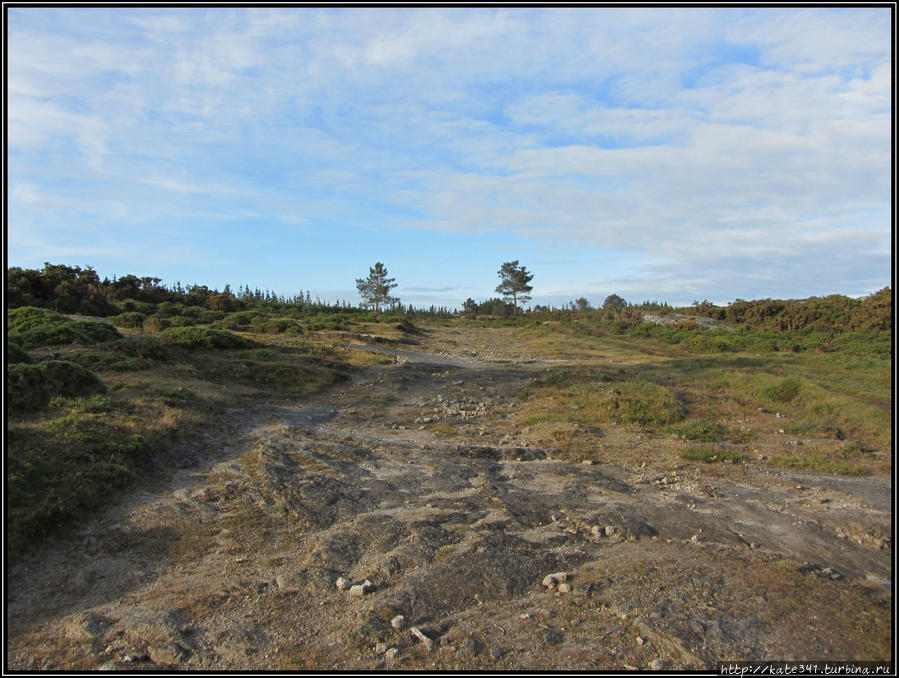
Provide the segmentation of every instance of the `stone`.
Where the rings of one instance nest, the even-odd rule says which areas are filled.
[[[341,576],[336,581],[336,588],[342,591],[347,590],[351,587],[351,582],[346,578]]]
[[[560,583],[567,581],[570,577],[569,573],[565,572],[559,572],[551,574],[545,576],[542,582],[543,586],[548,587],[552,587]]]
[[[384,653],[386,658],[389,660],[393,660],[399,652],[398,648],[394,647],[391,647]]]
[[[370,581],[366,579],[363,583],[351,586],[349,590],[350,595],[357,597],[361,597],[373,591],[375,587]]]
[[[613,526],[605,526],[604,531],[606,536],[613,536],[616,532],[616,528]]]
[[[569,593],[572,591],[572,587],[570,583],[564,582],[558,585],[557,589],[559,593]]]
[[[423,644],[427,651],[431,650],[433,645],[433,641],[427,636],[416,626],[410,627],[410,632]]]
[[[647,642],[644,638],[640,636],[636,636],[635,640],[637,644],[637,645],[641,646],[645,644]]]
[[[661,659],[655,659],[649,664],[649,668],[654,671],[659,671],[665,669],[665,662]]]
[[[405,617],[402,615],[397,615],[391,619],[390,623],[392,628],[396,630],[401,630],[407,627],[407,623]]]

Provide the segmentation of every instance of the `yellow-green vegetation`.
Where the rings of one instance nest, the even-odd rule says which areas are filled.
[[[15,345],[7,350],[7,391],[10,414],[7,425],[7,544],[14,550],[22,550],[69,521],[101,507],[137,478],[150,457],[165,453],[176,439],[190,438],[194,431],[215,424],[227,406],[280,397],[301,397],[341,377],[342,371],[328,354],[329,341],[306,340],[301,345],[267,344],[268,334],[242,336],[206,327],[178,327],[158,333],[129,329],[126,337],[106,323],[79,321],[108,328],[106,341],[69,343],[64,335],[51,335],[62,343],[41,344],[40,353],[50,352],[55,359],[32,363],[29,351]],[[46,309],[20,309],[10,314],[9,330],[32,331],[27,325],[65,327],[70,321]]]
[[[573,448],[570,456],[580,456],[585,445],[601,445],[621,429],[658,435],[666,433],[690,442],[743,445],[742,459],[767,458],[766,463],[819,471],[847,474],[889,471],[891,464],[892,427],[891,362],[889,355],[861,355],[846,351],[751,353],[685,350],[681,346],[660,342],[650,337],[592,334],[573,329],[568,323],[542,323],[540,327],[522,327],[517,335],[536,351],[564,350],[582,357],[580,366],[554,368],[522,393],[523,407],[518,421],[527,426],[555,426],[554,439]],[[562,437],[557,426],[568,424],[598,427],[591,430],[592,439],[585,442],[584,435]],[[728,458],[719,446],[689,453],[699,460]],[[787,451],[782,447],[791,441],[795,446]]]

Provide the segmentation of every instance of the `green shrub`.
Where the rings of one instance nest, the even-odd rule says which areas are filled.
[[[109,318],[112,323],[118,327],[137,328],[141,328],[148,316],[143,313],[133,311],[131,312],[126,312]]]
[[[52,360],[33,365],[19,364],[9,365],[7,369],[7,395],[10,409],[14,411],[24,411],[38,409],[48,403],[52,397],[61,395],[70,396],[86,395],[105,392],[105,387],[95,374],[80,365],[68,361]]]
[[[8,342],[7,347],[6,364],[26,363],[30,363],[30,357],[27,352],[22,349],[18,344]]]
[[[76,343],[88,344],[92,343],[89,337],[76,329],[73,322],[63,325],[51,325],[34,327],[21,332],[9,335],[10,339],[28,349],[46,346],[52,346]]]
[[[68,324],[72,321],[61,314],[48,309],[33,307],[21,307],[8,311],[7,320],[7,331],[11,334],[19,333],[36,328],[44,326],[51,326]]]
[[[135,337],[124,337],[108,343],[108,348],[121,354],[138,358],[144,358],[156,360],[165,360],[169,358],[170,354],[170,349],[166,346],[162,345],[156,337],[148,336],[139,336]]]
[[[123,312],[138,312],[147,316],[153,314],[156,308],[155,304],[146,302],[139,301],[132,299],[124,299],[126,300],[116,302],[115,306]]]
[[[801,380],[797,377],[788,377],[775,385],[762,389],[761,394],[764,398],[777,403],[787,403],[793,400],[799,395],[802,384]]]
[[[238,336],[230,332],[204,327],[172,327],[162,331],[159,335],[159,341],[164,344],[189,348],[213,348],[230,349],[249,348],[253,346],[253,342]]]
[[[110,323],[91,321],[75,321],[72,325],[73,329],[88,337],[89,343],[99,343],[113,340],[123,337]]]

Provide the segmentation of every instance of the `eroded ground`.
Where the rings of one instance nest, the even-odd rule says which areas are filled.
[[[517,343],[509,330],[434,328],[413,347],[368,346],[397,356],[396,364],[358,369],[351,379],[303,402],[268,404],[232,412],[229,424],[177,449],[165,462],[177,468],[148,477],[137,490],[75,533],[54,538],[38,551],[9,567],[7,585],[8,667],[12,669],[585,669],[712,668],[719,659],[891,659],[891,487],[889,476],[849,477],[781,470],[762,463],[706,465],[681,461],[670,438],[628,430],[581,432],[600,442],[578,455],[569,430],[564,454],[546,432],[520,425],[518,393],[552,366],[577,362],[578,355],[545,354]],[[374,585],[361,597],[335,586],[338,577]],[[544,576],[566,572],[564,586],[543,586]]]

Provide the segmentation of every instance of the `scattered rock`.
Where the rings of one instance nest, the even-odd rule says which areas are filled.
[[[559,593],[570,593],[572,590],[572,585],[566,582],[563,582],[558,585],[557,589]]]
[[[410,627],[410,632],[423,644],[427,651],[431,650],[433,645],[433,641],[427,636],[416,626]]]
[[[397,615],[392,618],[390,623],[392,627],[397,630],[401,630],[407,627],[407,623],[405,617],[402,615]]]
[[[394,647],[391,647],[384,653],[386,658],[389,660],[393,660],[399,652],[398,648]]]
[[[605,526],[604,531],[605,535],[609,537],[614,536],[616,532],[616,528],[613,526]]]
[[[349,588],[349,592],[351,596],[361,597],[373,591],[375,587],[367,578],[363,583],[354,585]]]
[[[351,582],[347,578],[340,576],[336,581],[336,588],[341,591],[348,590],[351,586]]]
[[[646,643],[646,641],[643,637],[639,636],[636,636],[635,640],[637,644],[637,645],[642,646]]]
[[[566,582],[570,578],[570,574],[566,572],[559,572],[551,574],[545,576],[542,582],[543,586],[546,587],[551,588],[563,582]]]
[[[649,664],[649,668],[654,671],[659,671],[665,669],[665,662],[661,659],[655,659]]]

